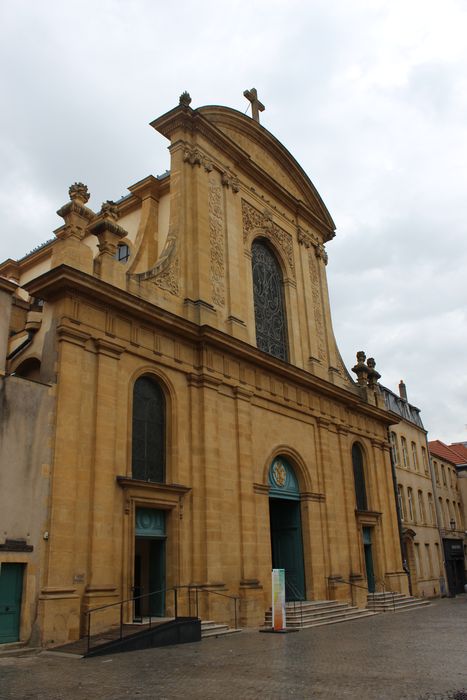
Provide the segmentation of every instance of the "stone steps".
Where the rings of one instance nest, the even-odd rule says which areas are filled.
[[[286,623],[287,627],[292,628],[301,629],[343,622],[373,616],[376,612],[365,609],[358,608],[347,603],[343,603],[335,601],[303,601],[302,610],[300,610],[300,603],[295,604],[291,603],[286,604]],[[270,608],[265,615],[265,627],[271,627],[272,623],[272,612]]]
[[[211,637],[215,637],[227,635],[237,633],[242,630],[239,628],[230,628],[228,624],[217,623],[213,621],[201,621],[201,635],[202,639]]]
[[[430,605],[429,600],[417,598],[413,596],[405,596],[399,593],[394,593],[394,594],[386,592],[387,593],[376,593],[368,595],[367,608],[375,612],[400,612]]]

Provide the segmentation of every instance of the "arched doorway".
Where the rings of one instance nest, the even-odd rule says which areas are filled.
[[[284,457],[280,456],[274,459],[269,471],[269,498],[272,568],[285,569],[286,595],[286,601],[305,600],[305,586],[303,549],[300,506],[300,494],[297,478],[291,465]]]

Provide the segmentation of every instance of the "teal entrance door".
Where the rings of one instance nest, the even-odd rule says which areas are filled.
[[[135,601],[135,619],[147,616],[165,616],[165,586],[166,576],[165,565],[166,543],[165,512],[157,509],[143,508],[137,508],[135,520],[135,535],[134,588],[134,596],[143,596]]]
[[[300,509],[300,503],[296,501],[271,498],[269,502],[270,506],[270,516],[272,563],[272,568],[283,568],[285,572],[286,592],[286,601],[305,600],[305,587]]]
[[[14,642],[19,640],[19,633],[24,564],[16,564],[2,563],[0,570],[0,643]]]
[[[372,547],[371,538],[371,528],[367,527],[363,527],[363,536],[364,548],[365,562],[367,581],[368,588],[368,592],[372,593],[375,592],[375,579],[373,563]]]
[[[299,484],[293,468],[285,457],[280,456],[275,458],[269,470],[269,498],[272,568],[285,569],[286,601],[305,600],[305,589],[304,562],[301,522]]]

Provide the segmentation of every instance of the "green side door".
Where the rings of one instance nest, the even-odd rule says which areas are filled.
[[[23,577],[24,564],[18,564],[2,563],[0,570],[0,643],[14,642],[19,640],[19,635]]]

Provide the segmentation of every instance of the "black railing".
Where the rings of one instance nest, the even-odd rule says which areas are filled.
[[[304,596],[303,592],[298,589],[291,581],[286,578],[285,583],[286,595],[288,591],[291,594],[292,600],[294,613],[296,612],[296,606],[299,602],[300,618],[300,626],[303,627],[303,600]]]
[[[209,589],[202,586],[190,585],[182,585],[165,588],[148,593],[121,600],[117,602],[108,604],[91,609],[86,612],[86,645],[87,649],[86,654],[91,650],[92,628],[92,615],[119,606],[119,613],[118,636],[115,638],[121,640],[124,636],[124,606],[132,605],[132,609],[134,613],[136,603],[139,602],[139,619],[143,622],[142,601],[148,601],[148,612],[146,615],[148,628],[151,628],[155,620],[165,616],[151,613],[151,601],[153,597],[163,594],[173,593],[173,614],[168,618],[177,620],[179,617],[179,591],[183,590],[187,590],[188,594],[188,606],[190,618],[192,610],[192,593],[195,592],[195,617],[199,618],[199,593],[212,594],[233,600],[234,626],[238,628],[238,609],[237,609],[239,597],[230,595]],[[136,619],[133,613],[133,621]]]

